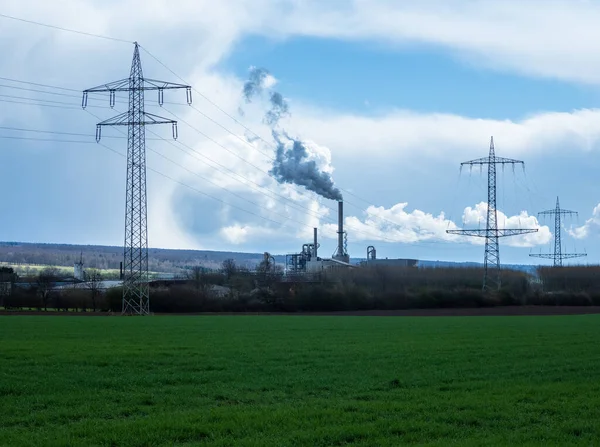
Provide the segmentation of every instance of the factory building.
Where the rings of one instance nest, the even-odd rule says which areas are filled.
[[[292,275],[299,274],[314,274],[335,268],[348,268],[352,267],[349,261],[349,256],[347,252],[347,234],[344,230],[343,215],[343,201],[338,201],[338,242],[336,250],[331,258],[319,258],[318,251],[319,246],[317,228],[314,228],[314,237],[312,242],[304,244],[300,253],[290,254],[286,255],[286,274]]]
[[[404,258],[390,259],[387,258],[383,259],[378,259],[376,254],[376,250],[374,246],[368,246],[367,249],[367,260],[361,263],[361,265],[366,266],[377,266],[381,265],[384,266],[407,267],[418,267],[418,260],[414,259],[402,259]]]
[[[350,264],[350,259],[347,249],[347,233],[344,228],[343,201],[338,201],[338,219],[337,244],[336,249],[331,258],[323,258],[318,256],[319,246],[317,228],[314,228],[314,234],[313,241],[303,245],[301,252],[286,255],[285,273],[288,278],[300,275],[306,275],[317,274],[337,268],[353,268],[358,266]],[[418,260],[414,259],[378,259],[376,253],[376,248],[370,245],[367,249],[367,260],[360,263],[359,267],[384,266],[407,267],[418,267]]]

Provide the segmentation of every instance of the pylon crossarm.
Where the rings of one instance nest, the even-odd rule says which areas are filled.
[[[486,237],[487,233],[488,233],[487,230],[483,229],[478,229],[476,230],[446,230],[446,234],[451,234],[464,236],[479,237]]]
[[[565,210],[561,209],[560,211],[554,210],[549,210],[541,212],[538,213],[539,216],[550,215],[560,214],[561,215],[577,215],[579,214],[575,211]]]
[[[583,253],[577,254],[578,253],[566,254],[562,253],[561,256],[564,259],[571,259],[581,257],[586,257],[587,255],[587,253]]]
[[[144,118],[148,119],[148,121],[143,123],[144,124],[174,124],[178,123],[174,120],[166,118],[156,115],[149,113],[145,112],[143,113],[144,117]]]
[[[497,157],[497,155],[494,159],[494,162],[497,164],[520,164],[524,166],[524,162],[519,160],[501,157]]]
[[[499,229],[495,230],[479,229],[474,229],[472,230],[446,230],[446,234],[451,234],[458,235],[476,237],[486,237],[490,236],[505,237],[513,236],[538,232],[538,229]]]
[[[97,126],[106,126],[125,125],[129,125],[129,112],[125,112],[121,114],[103,121],[97,124]]]
[[[498,237],[506,237],[519,235],[526,234],[534,233],[538,232],[538,229],[498,229]]]
[[[111,82],[93,88],[87,89],[83,91],[84,94],[89,93],[100,92],[123,91],[129,91],[129,82],[130,82],[129,78]]]
[[[461,167],[466,166],[470,166],[487,164],[491,163],[489,157],[483,157],[485,158],[481,158],[464,162],[461,163]]]
[[[519,160],[512,159],[500,157],[494,157],[492,160],[488,157],[484,157],[482,158],[476,159],[464,162],[461,163],[461,167],[466,166],[483,165],[492,163],[497,164],[520,164],[524,166],[524,162]]]
[[[540,258],[547,259],[554,259],[554,255],[552,254],[548,254],[540,253],[538,254],[529,254],[530,257]]]
[[[191,88],[191,86],[175,83],[164,81],[144,78],[143,81],[144,84],[143,87],[144,90],[156,90],[177,89],[181,89],[185,88],[186,89]]]
[[[174,120],[162,117],[152,114],[146,112],[142,113],[144,119],[140,121],[131,121],[129,113],[126,112],[116,116],[108,119],[99,123],[98,122],[98,126],[116,126],[121,125],[125,126],[132,125],[141,125],[164,124],[176,124],[176,121]]]

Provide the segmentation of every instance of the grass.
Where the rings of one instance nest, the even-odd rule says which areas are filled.
[[[347,445],[394,446],[405,444],[436,445],[592,445],[600,440],[600,316],[431,318],[247,316],[221,317],[0,317],[0,446],[165,446],[169,445],[254,446],[324,446]]]

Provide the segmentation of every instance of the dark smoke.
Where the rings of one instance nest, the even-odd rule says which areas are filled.
[[[277,126],[281,117],[289,114],[289,108],[288,104],[280,93],[276,92],[271,92],[270,97],[271,109],[267,112],[264,118],[265,123],[273,127]]]
[[[244,134],[244,136],[248,142],[252,143],[260,139],[260,137],[247,130],[246,130]]]
[[[250,67],[250,73],[249,78],[244,84],[243,90],[243,94],[245,98],[247,103],[251,102],[252,98],[257,95],[261,94],[265,87],[265,82],[269,73],[266,69],[254,67]]]
[[[309,160],[309,153],[305,145],[302,141],[289,136],[290,135],[278,126],[281,118],[290,114],[289,105],[285,99],[279,92],[271,91],[269,95],[270,108],[263,117],[263,122],[271,127],[273,137],[277,144],[276,157],[269,173],[274,176],[279,183],[287,183],[299,185],[328,199],[342,201],[342,195],[339,189],[335,187],[333,180],[329,174],[321,171],[314,160]],[[254,97],[262,94],[266,88],[266,81],[269,73],[266,69],[253,67],[250,70],[249,80],[244,83],[243,94],[246,102],[250,103]],[[246,135],[247,140],[251,141],[248,135]]]
[[[320,171],[315,161],[308,159],[309,155],[306,147],[302,141],[291,138],[284,132],[281,134],[273,130],[273,136],[277,144],[276,157],[273,163],[273,167],[269,172],[281,183],[287,183],[299,185],[328,199],[342,201],[342,193],[335,187],[331,176],[327,173]],[[291,147],[287,147],[286,142],[281,137],[292,143]]]

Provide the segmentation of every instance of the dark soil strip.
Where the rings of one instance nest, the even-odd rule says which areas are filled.
[[[180,314],[154,314],[158,315],[251,315],[274,315],[307,316],[434,316],[532,316],[600,314],[600,306],[507,306],[505,307],[483,308],[467,308],[463,309],[457,308],[433,309],[389,310],[357,311],[323,312],[295,312],[291,313],[279,312],[200,313]],[[95,312],[54,312],[32,311],[0,311],[0,315],[33,315],[56,316],[120,316],[117,314]]]

